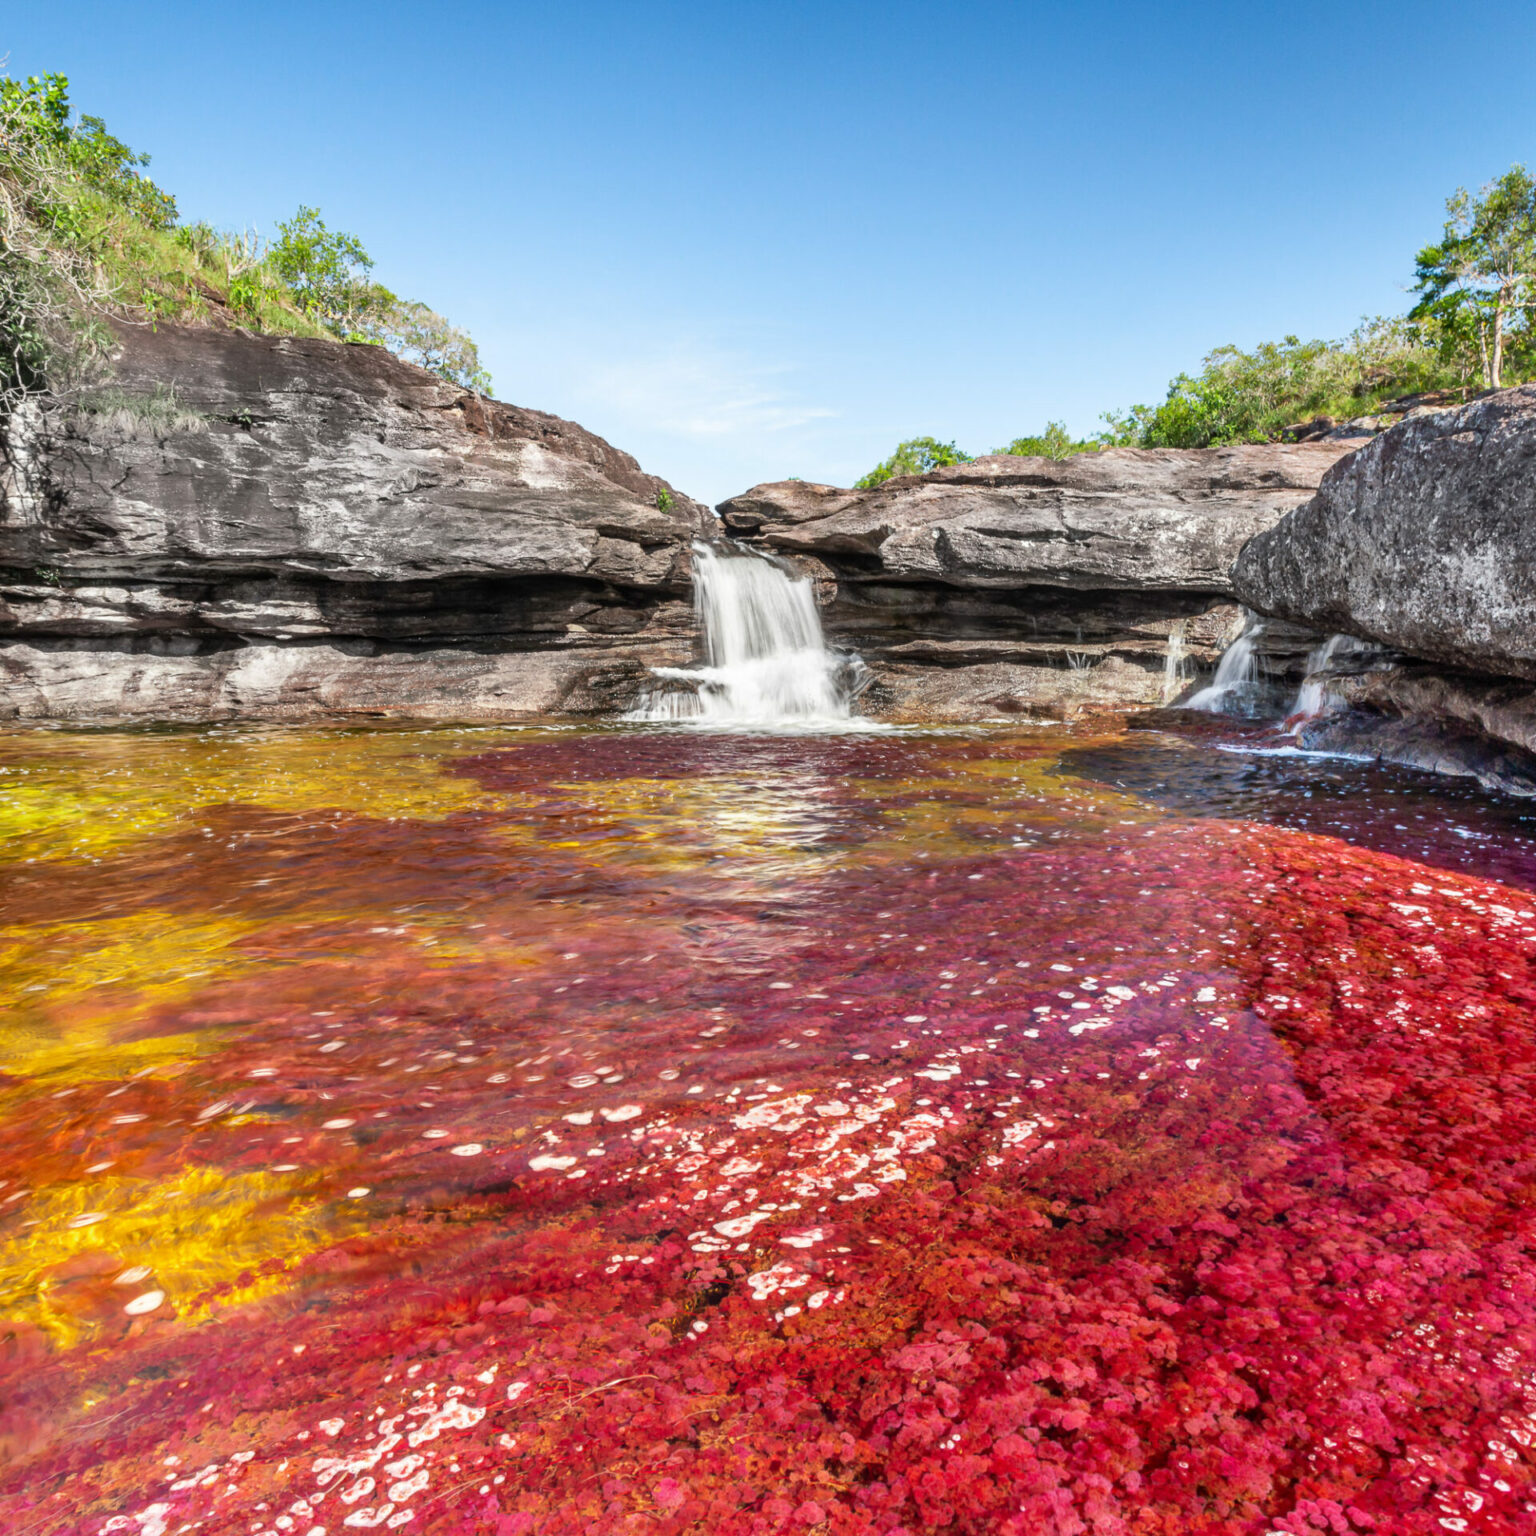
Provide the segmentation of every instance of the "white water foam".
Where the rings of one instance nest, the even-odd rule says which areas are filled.
[[[827,648],[810,580],[756,552],[728,542],[700,543],[693,546],[694,605],[701,629],[705,659],[697,668],[653,668],[657,683],[624,718],[631,721],[688,723],[702,727],[811,731],[872,728],[872,722],[853,720],[852,703],[869,679],[861,658]]]
[[[1265,623],[1244,609],[1242,630],[1221,655],[1213,681],[1194,694],[1185,704],[1185,708],[1218,714],[1239,713],[1250,703],[1260,680],[1260,670],[1257,643],[1264,633]]]

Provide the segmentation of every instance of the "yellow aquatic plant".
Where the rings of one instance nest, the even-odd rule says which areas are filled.
[[[284,1176],[264,1172],[229,1174],[212,1167],[190,1167],[171,1178],[152,1182],[98,1175],[87,1184],[68,1184],[35,1192],[26,1200],[20,1225],[0,1245],[0,1315],[8,1324],[39,1327],[62,1348],[137,1315],[174,1316],[185,1322],[205,1318],[215,1306],[243,1303],[283,1289],[291,1265],[338,1235],[325,1207]]]
[[[375,817],[438,820],[466,809],[495,807],[503,801],[471,778],[443,772],[443,762],[502,744],[503,733],[457,729],[359,732],[335,729],[269,731],[247,728],[164,735],[33,734],[8,736],[0,763],[0,861],[95,858],[192,821],[217,805],[244,804],[282,813],[308,813],[328,809]]]
[[[177,1057],[201,1053],[217,1046],[220,1036],[177,1033],[157,1038],[126,1038],[133,1024],[154,1008],[190,996],[214,980],[236,976],[260,963],[234,947],[261,925],[231,916],[193,920],[154,910],[94,922],[0,929],[0,992],[12,1005],[0,1017],[0,1069],[13,1075],[113,1078]]]

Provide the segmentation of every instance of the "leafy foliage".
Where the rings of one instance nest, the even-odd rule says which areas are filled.
[[[150,156],[135,152],[109,132],[102,118],[86,115],[71,125],[67,76],[51,73],[22,82],[0,77],[0,106],[5,112],[7,139],[16,138],[56,150],[86,184],[154,229],[167,229],[177,223],[176,201],[141,173],[150,163]]]
[[[47,74],[21,81],[0,77],[0,415],[37,389],[66,390],[99,363],[107,333],[99,322],[108,316],[157,322],[234,323],[268,333],[339,338],[377,343],[462,388],[488,393],[491,382],[470,336],[424,304],[402,299],[371,278],[373,263],[357,236],[329,229],[318,209],[302,205],[268,246],[255,231],[220,231],[205,222],[180,223],[175,201],[144,174],[150,160],[115,137],[97,116],[72,117],[66,76]]]
[[[1178,374],[1159,406],[1136,405],[1123,414],[1106,413],[1106,443],[1147,447],[1193,448],[1272,440],[1290,423],[1316,416],[1349,417],[1367,414],[1384,399],[1465,385],[1468,376],[1447,353],[1443,328],[1433,319],[1382,317],[1366,320],[1347,337],[1334,343],[1288,335],[1280,343],[1266,342],[1247,352],[1229,344],[1208,354],[1198,375]]]
[[[481,364],[477,347],[467,332],[449,323],[445,318],[422,303],[399,300],[390,295],[381,312],[363,322],[361,338],[379,342],[400,357],[466,389],[487,395],[491,388],[491,377]]]
[[[1423,248],[1417,255],[1415,291],[1422,296],[1410,315],[1417,319],[1439,323],[1443,349],[1458,357],[1475,349],[1481,377],[1492,388],[1502,387],[1511,365],[1522,379],[1536,369],[1536,338],[1531,311],[1536,308],[1536,182],[1523,165],[1517,165],[1474,197],[1461,188],[1446,202],[1448,216],[1441,241]]]
[[[342,339],[362,339],[363,328],[377,322],[396,301],[393,294],[369,278],[374,263],[356,236],[328,229],[317,208],[301,205],[292,217],[278,224],[279,237],[265,259],[271,271],[285,284],[300,308]]]
[[[930,436],[921,436],[901,442],[889,458],[878,465],[855,484],[859,489],[872,488],[893,477],[924,474],[936,469],[971,462],[972,456],[958,449],[954,442],[944,443]]]
[[[1016,456],[1043,457],[1061,460],[1080,453],[1097,451],[1103,444],[1097,439],[1074,439],[1063,422],[1050,421],[1042,433],[1015,438],[1005,447],[993,451],[997,453]]]

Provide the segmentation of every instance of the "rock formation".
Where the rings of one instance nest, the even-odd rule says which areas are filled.
[[[1536,385],[1486,395],[1465,407],[1409,417],[1331,469],[1310,502],[1244,547],[1233,572],[1234,589],[1247,606],[1323,634],[1344,633],[1375,642],[1394,653],[1346,660],[1319,678],[1321,713],[1300,728],[1304,744],[1373,753],[1389,759],[1479,777],[1489,784],[1536,792],[1536,590]]]
[[[828,631],[875,666],[878,680],[868,697],[876,710],[893,715],[966,718],[1017,713],[1060,717],[1092,704],[1128,706],[1160,703],[1188,687],[1218,656],[1238,617],[1229,577],[1231,563],[1247,540],[1272,526],[1316,489],[1325,471],[1360,444],[1358,439],[1295,445],[1256,445],[1204,450],[1114,450],[1062,460],[996,456],[859,491],[791,481],[760,485],[718,508],[728,532],[799,562],[822,580]]]
[[[122,330],[114,379],[70,406],[51,401],[10,422],[0,514],[0,714],[12,717],[294,718],[333,711],[474,719],[529,712],[603,710],[628,700],[647,665],[684,659],[690,650],[688,544],[713,516],[605,442],[566,420],[469,396],[375,347],[162,325]]]

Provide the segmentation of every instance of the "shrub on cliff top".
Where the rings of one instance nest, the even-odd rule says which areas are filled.
[[[994,453],[1016,456],[1041,457],[1062,460],[1081,453],[1098,451],[1103,445],[1099,439],[1074,439],[1063,422],[1050,421],[1042,433],[1017,437],[1004,447],[996,449]]]
[[[181,224],[175,201],[144,174],[150,158],[121,143],[95,116],[72,117],[66,76],[50,74],[18,81],[0,76],[0,415],[33,390],[66,390],[103,353],[103,317],[205,324],[231,321],[265,333],[339,338],[376,343],[464,388],[486,393],[491,385],[471,338],[423,304],[403,300],[370,278],[373,263],[356,237],[327,228],[317,209],[302,206],[270,247],[254,232],[223,233],[202,222]]]
[[[932,470],[972,461],[972,456],[958,449],[954,442],[943,443],[930,436],[921,436],[901,442],[889,458],[878,465],[855,484],[860,489],[872,488],[896,476],[924,474]]]
[[[1386,399],[1430,391],[1476,387],[1476,373],[1467,356],[1450,344],[1444,327],[1433,318],[1379,317],[1363,321],[1348,337],[1334,343],[1288,335],[1280,343],[1264,342],[1247,352],[1230,344],[1208,353],[1197,376],[1181,373],[1171,382],[1165,400],[1157,406],[1136,405],[1123,413],[1106,413],[1105,443],[1146,447],[1193,448],[1275,440],[1287,424],[1324,415],[1342,419],[1369,414]]]

